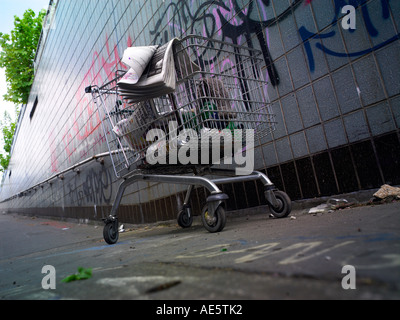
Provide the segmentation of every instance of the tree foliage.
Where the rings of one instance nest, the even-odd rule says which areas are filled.
[[[41,10],[37,16],[33,10],[29,9],[24,12],[22,19],[14,15],[14,30],[11,31],[11,35],[0,33],[0,45],[2,50],[0,53],[0,68],[4,68],[7,82],[7,93],[3,98],[8,101],[18,104],[25,104],[27,103],[34,75],[34,70],[33,63],[42,28],[42,23],[46,13],[46,10]]]
[[[46,10],[41,10],[37,16],[33,10],[29,9],[24,12],[22,19],[14,15],[14,28],[9,35],[0,32],[0,46],[2,50],[0,52],[0,68],[4,68],[6,77],[7,87],[7,93],[3,97],[5,101],[9,101],[17,105],[26,104],[28,100],[34,76],[34,68],[33,64],[42,29],[43,20],[46,14]],[[8,167],[11,155],[10,154],[17,120],[13,121],[6,110],[3,120],[0,121],[0,132],[3,136],[5,155],[0,153],[0,172],[4,172]],[[19,115],[18,107],[16,107],[16,114]]]
[[[12,121],[11,117],[7,111],[5,111],[3,120],[0,121],[0,127],[4,142],[4,151],[6,151],[6,155],[0,154],[0,172],[4,172],[8,167],[10,159],[10,154],[12,146],[13,140],[14,135],[16,127],[16,121]]]

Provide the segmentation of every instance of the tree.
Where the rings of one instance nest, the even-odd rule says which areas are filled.
[[[6,79],[7,83],[7,93],[3,98],[8,101],[18,104],[26,104],[28,100],[31,87],[33,82],[34,74],[33,64],[42,28],[43,19],[46,14],[46,10],[41,10],[37,16],[33,10],[29,9],[24,12],[22,19],[14,15],[14,30],[11,31],[11,35],[0,33],[0,45],[2,49],[0,53],[0,68],[5,68]]]
[[[34,77],[34,69],[33,64],[42,29],[42,23],[47,11],[42,9],[37,16],[33,10],[29,9],[24,12],[22,19],[14,15],[14,30],[12,30],[10,35],[6,34],[0,33],[0,46],[2,50],[0,53],[0,68],[4,68],[6,77],[7,87],[7,94],[3,96],[4,100],[12,102],[17,105],[26,104],[28,100]],[[0,121],[0,131],[3,136],[5,155],[0,153],[0,172],[4,172],[8,167],[11,155],[10,154],[16,126],[16,120],[12,121],[9,113],[5,112],[3,120]],[[16,115],[19,113],[18,107],[16,107]]]
[[[6,155],[0,154],[0,172],[4,172],[8,167],[11,155],[10,154],[12,146],[13,140],[14,135],[16,127],[16,121],[12,121],[11,117],[7,111],[5,111],[4,115],[4,119],[0,121],[0,128],[3,135],[4,145],[4,150],[6,151]]]

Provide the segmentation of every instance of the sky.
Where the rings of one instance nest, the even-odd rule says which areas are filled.
[[[50,0],[0,0],[0,32],[10,34],[10,31],[14,29],[14,16],[22,17],[24,12],[28,9],[32,9],[36,14],[43,8],[47,10]],[[15,107],[13,103],[5,102],[3,99],[3,95],[6,94],[6,87],[5,74],[3,69],[0,69],[0,119],[2,119],[6,109],[14,120],[15,118]],[[1,150],[3,148],[0,146]]]

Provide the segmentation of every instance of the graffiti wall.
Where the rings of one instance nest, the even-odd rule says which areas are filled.
[[[399,138],[400,116],[400,3],[396,0],[163,0],[128,0],[74,1],[60,0],[54,3],[55,15],[36,62],[36,75],[29,102],[22,110],[9,169],[3,177],[0,199],[2,209],[17,212],[98,219],[106,214],[113,202],[120,181],[115,177],[110,159],[104,153],[108,151],[97,108],[85,90],[88,85],[102,85],[113,79],[117,70],[127,70],[120,60],[126,47],[164,44],[172,38],[195,34],[261,50],[263,59],[262,71],[268,82],[267,91],[270,105],[278,121],[276,131],[259,141],[255,150],[255,168],[266,173],[277,187],[287,192],[293,200],[337,194],[378,187],[383,183],[400,184],[400,147]],[[183,200],[185,187],[159,184],[136,183],[126,191],[120,211],[125,220],[132,222],[156,221],[175,218]],[[228,209],[239,209],[265,204],[260,186],[251,182],[223,186],[230,198]],[[205,191],[198,187],[191,200],[196,213],[204,203]],[[99,154],[103,156],[72,170],[64,171]]]

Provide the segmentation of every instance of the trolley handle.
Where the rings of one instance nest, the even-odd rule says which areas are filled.
[[[92,86],[89,86],[85,88],[85,93],[92,93]]]

